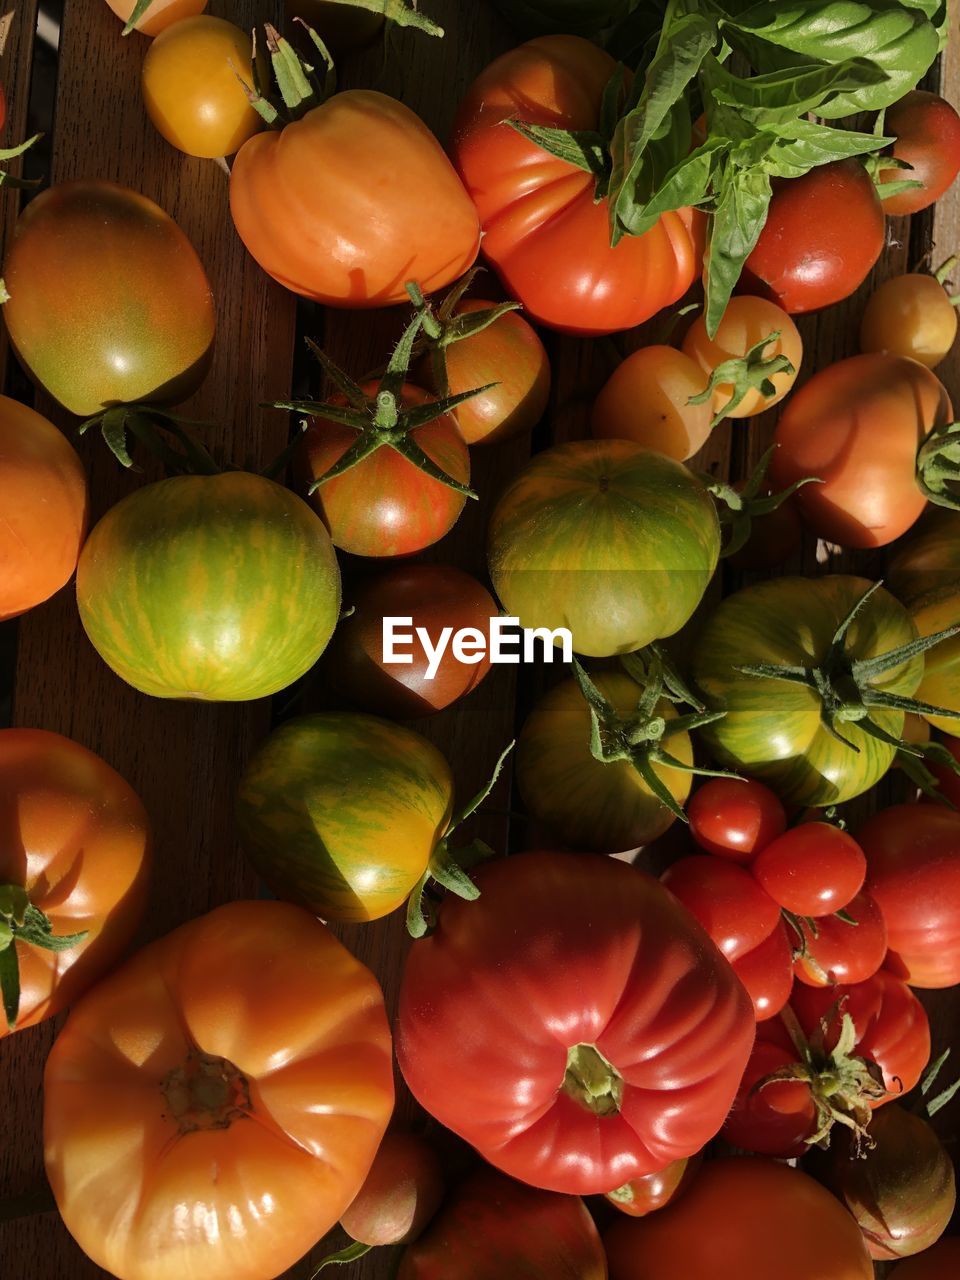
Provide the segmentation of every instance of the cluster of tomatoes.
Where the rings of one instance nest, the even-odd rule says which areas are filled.
[[[535,326],[588,337],[630,329],[676,303],[727,249],[699,207],[674,208],[612,246],[606,170],[592,168],[623,79],[611,54],[577,34],[533,39],[496,59],[466,92],[448,154],[409,107],[372,89],[334,92],[327,45],[305,24],[300,51],[268,24],[256,44],[197,0],[107,0],[114,13],[152,39],[143,62],[143,104],[159,133],[184,154],[229,162],[233,226],[254,260],[287,290],[331,307],[408,307],[403,334],[381,370],[355,380],[314,345],[331,397],[283,402],[303,423],[291,446],[291,484],[216,461],[176,410],[204,381],[216,338],[216,304],[199,255],[170,216],[140,193],[102,180],[54,185],[25,204],[3,264],[5,331],[31,378],[129,467],[132,449],[153,450],[172,474],[135,488],[88,529],[87,474],[67,436],[27,405],[0,397],[0,621],[38,607],[74,577],[82,627],[102,660],[136,691],[158,698],[244,702],[286,690],[322,661],[341,699],[358,708],[285,718],[253,754],[237,784],[236,826],[244,851],[277,899],[231,903],[183,925],[117,967],[149,898],[150,819],[130,785],[84,746],[40,729],[0,730],[0,1035],[71,1010],[46,1064],[45,1166],[60,1215],[84,1252],[120,1280],[269,1280],[339,1224],[353,1239],[333,1261],[401,1243],[400,1280],[492,1280],[520,1273],[546,1280],[867,1280],[874,1259],[903,1259],[896,1280],[947,1280],[960,1262],[952,1160],[929,1120],[953,1094],[917,992],[960,983],[960,522],[953,408],[937,369],[957,336],[952,263],[888,280],[866,301],[858,354],[797,381],[805,354],[794,316],[849,298],[880,259],[888,218],[930,207],[960,174],[960,115],[939,96],[914,90],[889,105],[870,164],[848,155],[773,181],[769,209],[721,320],[700,313],[678,339],[644,346],[619,362],[593,403],[589,436],[536,453],[498,496],[488,526],[489,589],[456,567],[406,560],[444,538],[473,498],[470,451],[529,433],[549,403],[551,363]],[[444,753],[406,724],[466,697],[489,670],[489,658],[446,643],[455,627],[483,638],[500,607],[528,628],[569,631],[577,659],[531,710],[515,743],[515,783],[527,812],[565,851],[502,856],[456,835],[496,782],[460,798]],[[896,547],[884,584],[849,574],[760,577],[718,602],[705,599],[720,562],[769,571],[795,552],[805,528],[823,549]],[[380,984],[322,922],[370,922],[405,908],[411,935],[392,1033]],[[732,487],[687,465],[726,418],[752,418],[783,401],[770,458]],[[438,34],[414,5],[314,0],[301,8],[336,48],[376,36],[386,18]],[[834,808],[868,792],[898,764],[916,791],[848,833]],[[431,1138],[392,1127],[395,1067],[434,1125]],[[384,618],[411,618],[412,660],[395,665],[384,654]],[[339,553],[398,563],[343,591]],[[480,249],[508,299],[473,294]],[[670,858],[659,879],[617,856],[639,849]],[[591,31],[591,6],[570,5],[567,30]],[[363,174],[329,199],[329,172]],[[90,308],[106,279],[115,305]],[[687,120],[692,155],[707,126]],[[610,21],[636,7],[611,0]],[[400,182],[419,200],[391,201]]]

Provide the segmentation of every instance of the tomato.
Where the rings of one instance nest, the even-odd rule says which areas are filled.
[[[774,1017],[788,1003],[793,983],[793,949],[785,924],[779,921],[768,937],[752,950],[733,961],[733,969],[753,1002],[755,1016],[758,1022]]]
[[[305,906],[325,919],[364,921],[379,918],[400,906],[420,879],[452,816],[453,782],[448,764],[433,745],[412,730],[369,716],[343,711],[296,717],[275,730],[250,760],[240,782],[237,813],[241,842],[259,872],[275,892]]]
[[[218,475],[172,477],[134,491],[108,511],[87,537],[77,570],[77,599],[85,633],[106,663],[133,687],[157,697],[244,702],[278,692],[303,675],[320,656],[336,625],[340,603],[340,579],[335,554],[321,522],[299,498],[268,479],[242,471]]]
[[[37,915],[46,920],[55,938],[82,937],[64,950],[47,949],[17,937],[16,925],[11,954],[9,902],[0,907],[0,931],[4,936],[4,995],[8,990],[7,966],[19,972],[20,992],[14,1027],[0,1014],[0,1037],[58,1014],[106,971],[129,945],[145,905],[149,867],[149,824],[141,802],[126,782],[99,757],[68,738],[38,729],[0,729],[0,893],[28,896],[34,925]]]
[[[741,291],[767,297],[790,315],[822,309],[849,297],[866,278],[883,251],[886,234],[884,209],[865,167],[857,159],[844,159],[815,167],[799,178],[773,180],[773,194],[765,225],[740,277]]]
[[[0,395],[0,506],[4,515],[0,525],[0,621],[16,616],[48,599],[68,581],[75,570],[87,523],[88,498],[86,476],[78,455],[64,435],[46,419],[15,400]]]
[[[937,588],[944,588],[960,580],[960,513],[935,506],[928,509],[903,546],[898,548],[888,566],[886,581],[890,590],[907,604]]]
[[[697,453],[709,436],[713,417],[711,403],[689,404],[690,398],[698,396],[705,388],[705,379],[699,366],[687,355],[669,346],[656,345],[643,348],[628,355],[614,371],[599,393],[592,410],[591,431],[595,439],[627,439],[683,462]]]
[[[562,32],[584,35],[592,35],[625,17],[631,9],[630,0],[493,0],[495,4],[514,27],[528,34]]]
[[[762,297],[739,296],[730,299],[715,336],[711,339],[707,333],[705,312],[701,312],[685,335],[682,350],[698,364],[706,380],[726,361],[743,359],[748,353],[772,333],[780,334],[761,349],[764,362],[784,355],[793,367],[793,372],[782,371],[774,373],[770,379],[775,392],[767,397],[759,385],[750,386],[740,403],[730,408],[736,389],[734,383],[721,383],[715,387],[712,400],[713,413],[726,412],[732,418],[748,418],[763,412],[780,402],[793,387],[802,362],[803,346],[799,332],[789,315],[778,306]]]
[[[457,119],[452,146],[455,162],[477,207],[484,233],[482,251],[501,277],[508,295],[518,299],[532,319],[561,331],[590,336],[634,327],[682,297],[699,273],[703,237],[703,216],[689,209],[666,213],[646,235],[624,238],[612,249],[607,198],[596,201],[594,176],[546,152],[503,123],[512,117],[537,125],[587,131],[597,130],[603,91],[617,67],[612,56],[578,36],[562,35],[537,38],[501,56],[483,71],[468,90]]]
[[[659,1210],[671,1203],[687,1189],[697,1174],[701,1163],[699,1155],[675,1161],[661,1170],[635,1179],[614,1191],[607,1193],[606,1199],[628,1217],[642,1217]]]
[[[936,1245],[917,1256],[898,1264],[890,1274],[896,1280],[949,1280],[960,1264],[960,1237],[952,1236],[940,1240]]]
[[[380,558],[413,554],[436,542],[454,526],[466,501],[464,495],[425,473],[388,445],[383,445],[341,475],[320,484],[310,498],[330,532],[334,545],[353,554]],[[301,483],[306,487],[325,474],[358,438],[355,429],[320,417],[313,417],[304,436],[299,461]],[[444,473],[467,485],[470,475],[469,455],[455,417],[448,413],[411,431],[410,437]],[[428,403],[433,398],[419,388],[406,383],[400,399],[404,407]],[[362,388],[366,394],[376,394],[377,384],[369,383]]]
[[[804,984],[818,987],[859,983],[873,976],[884,963],[888,945],[886,925],[882,913],[874,899],[868,893],[860,892],[844,907],[844,915],[855,921],[855,925],[835,915],[816,918],[816,936],[809,922],[801,919],[798,923],[803,935],[803,951],[795,960],[795,976]]]
[[[48,1057],[44,1081],[44,1132],[47,1175],[65,1225],[90,1258],[120,1280],[255,1280],[287,1269],[336,1222],[362,1185],[394,1107],[390,1033],[378,981],[314,917],[285,903],[232,902],[188,923],[145,948],[87,995],[68,1020]]]
[[[593,1220],[582,1200],[523,1185],[484,1167],[456,1189],[424,1236],[405,1250],[396,1280],[500,1280],[522,1276],[578,1280],[607,1280],[606,1258]]]
[[[100,413],[106,406],[141,401],[174,405],[196,391],[207,371],[215,332],[214,300],[200,260],[178,225],[152,201],[124,187],[106,181],[78,181],[50,188],[33,199],[21,214],[4,262],[3,277],[10,296],[2,311],[16,353],[33,378],[74,415],[86,417]]]
[[[767,1160],[738,1157],[707,1161],[686,1195],[665,1210],[641,1220],[618,1219],[604,1237],[612,1280],[738,1280],[873,1280],[873,1267],[855,1222],[835,1198],[804,1173]]]
[[[932,369],[938,366],[949,352],[956,337],[958,322],[956,308],[941,283],[932,275],[913,273],[894,277],[881,283],[869,298],[861,321],[860,346],[864,353],[884,352],[914,359]]]
[[[449,898],[443,904],[436,933],[412,944],[404,970],[396,1028],[398,1064],[413,1095],[438,1121],[473,1145],[494,1166],[533,1185],[576,1194],[604,1193],[698,1151],[721,1126],[753,1044],[754,1022],[749,1000],[727,963],[694,919],[655,880],[619,860],[557,853],[525,853],[484,865],[474,874],[482,893],[475,903]]]
[[[931,431],[952,421],[953,411],[947,392],[935,375],[914,361],[899,356],[874,354],[845,359],[816,373],[790,401],[777,424],[775,440],[779,446],[771,462],[770,478],[776,488],[785,488],[805,476],[816,475],[823,483],[805,485],[794,495],[805,521],[817,535],[850,548],[886,546],[910,529],[924,511],[927,499],[917,482],[917,450]]]
[[[360,1191],[340,1218],[340,1226],[356,1241],[375,1247],[404,1242],[417,1238],[440,1207],[444,1191],[443,1175],[437,1153],[425,1139],[411,1132],[391,1131],[385,1135]]]
[[[718,760],[766,782],[789,804],[823,806],[847,800],[870,788],[893,764],[897,748],[862,729],[863,707],[875,689],[910,698],[920,683],[924,659],[920,656],[860,680],[858,695],[854,662],[889,653],[915,639],[916,632],[905,609],[882,588],[874,590],[838,644],[833,643],[838,629],[872,584],[856,577],[833,575],[816,579],[785,577],[759,582],[726,598],[703,623],[692,654],[693,677],[710,709],[726,711],[725,717],[697,731]],[[795,666],[811,673],[811,684],[746,674],[737,668],[758,663]],[[870,704],[867,709],[871,723],[894,738],[902,731],[903,711]],[[814,670],[826,680],[825,697],[812,686]],[[847,741],[836,738],[823,719],[831,721]]]
[[[784,1036],[778,1018],[758,1026],[758,1036],[735,1103],[725,1122],[723,1134],[727,1141],[750,1152],[784,1158],[796,1158],[810,1150],[809,1142],[817,1130],[817,1112],[810,1084],[805,1079],[768,1079],[777,1073],[795,1071],[798,1058],[797,1051]]]
[[[349,595],[350,612],[339,624],[323,661],[336,690],[366,711],[403,719],[423,717],[453,704],[480,684],[491,668],[487,651],[458,658],[449,642],[437,662],[436,673],[430,677],[431,656],[414,629],[425,628],[434,654],[438,651],[445,629],[473,628],[487,638],[491,619],[499,614],[493,598],[479,582],[461,570],[448,565],[415,563],[398,565],[373,578],[362,581]],[[397,628],[397,633],[414,638],[397,646],[398,660],[387,662],[383,621],[385,617],[413,619]]]
[[[427,294],[445,286],[469,269],[480,247],[477,213],[435,136],[407,106],[371,89],[342,91],[281,129],[257,133],[240,148],[231,168],[230,201],[235,228],[251,255],[269,275],[294,292],[330,306],[377,307],[408,301],[404,283],[415,279]]]
[[[893,158],[907,163],[911,168],[883,170],[880,174],[880,182],[914,180],[924,184],[892,196],[883,202],[885,213],[892,215],[912,214],[928,207],[940,198],[960,173],[960,115],[950,103],[933,93],[915,89],[887,110],[884,120],[884,133],[897,139],[892,150]]]
[[[189,156],[215,158],[233,155],[262,125],[261,118],[248,101],[238,77],[242,75],[251,84],[251,38],[238,27],[217,17],[202,16],[186,19],[166,28],[151,44],[143,64],[142,85],[145,106],[153,124],[169,143]]]
[[[314,28],[333,52],[347,52],[364,46],[377,37],[383,28],[385,19],[382,13],[355,8],[348,0],[286,0],[285,6],[288,22],[301,19]]]
[[[858,840],[867,855],[868,869],[866,887],[882,911],[886,922],[891,956],[887,966],[921,989],[948,987],[960,983],[960,814],[939,805],[895,805],[872,816],[858,832]]]
[[[152,0],[146,11],[136,24],[136,30],[148,36],[155,36],[172,24],[182,19],[202,13],[206,7],[207,0]],[[114,13],[125,22],[129,20],[139,0],[107,0],[107,3]]]
[[[877,1113],[870,1126],[871,1146],[858,1153],[848,1133],[838,1132],[827,1153],[814,1153],[813,1173],[841,1200],[857,1220],[872,1258],[883,1260],[910,1256],[928,1248],[940,1237],[950,1221],[956,1201],[955,1175],[950,1158],[928,1121],[896,1104]]]
[[[762,850],[750,867],[755,878],[777,904],[796,915],[818,917],[831,915],[845,908],[862,888],[866,874],[866,860],[862,850],[853,838],[841,829],[827,822],[804,822],[781,835]]]
[[[698,844],[710,853],[739,862],[749,862],[764,848],[786,830],[786,814],[778,796],[763,784],[748,779],[730,778],[709,779],[695,791],[687,807],[691,835]]]
[[[572,441],[539,453],[518,473],[497,502],[488,530],[488,562],[493,585],[505,609],[526,627],[568,627],[573,633],[573,649],[588,656],[608,656],[637,649],[678,631],[699,603],[716,566],[720,547],[719,524],[712,499],[700,481],[678,462],[623,440]]]
[[[528,811],[539,821],[545,823],[569,848],[621,852],[651,843],[671,825],[675,817],[650,788],[630,759],[597,760],[591,752],[591,711],[575,680],[567,680],[548,691],[531,712],[518,736],[515,763],[517,787]],[[592,674],[594,684],[624,722],[624,732],[637,713],[642,691],[629,675],[612,671]],[[651,761],[650,768],[681,807],[689,793],[692,774]],[[688,733],[681,732],[664,740],[664,750],[687,765],[693,765],[693,751]],[[662,698],[651,713],[670,722],[678,716],[672,703]]]
[[[929,651],[925,658],[923,679],[917,691],[917,698],[954,715],[926,713],[925,717],[931,725],[949,734],[960,732],[960,639],[953,637],[942,642]],[[927,636],[960,624],[960,582],[935,591],[913,602],[910,609],[913,621],[920,636]]]

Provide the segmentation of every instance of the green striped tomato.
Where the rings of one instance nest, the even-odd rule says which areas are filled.
[[[891,591],[900,599],[908,604],[931,591],[960,582],[960,513],[932,505],[890,562],[885,580]]]
[[[334,550],[322,522],[297,495],[261,476],[239,471],[220,475],[173,477],[135,491],[106,513],[89,536],[78,566],[77,593],[81,619],[89,639],[107,664],[134,688],[157,697],[231,701],[251,700],[278,692],[304,674],[318,659],[333,632],[340,608],[340,577]]]
[[[917,691],[918,698],[935,706],[960,713],[960,635],[939,644],[926,654],[923,678]],[[960,624],[960,581],[926,594],[911,604],[910,610],[913,621],[920,635],[927,636]],[[925,717],[931,725],[950,735],[960,734],[960,716],[930,714]]]
[[[823,703],[818,693],[804,685],[742,674],[738,666],[759,663],[788,664],[808,668],[823,664],[837,628],[871,584],[861,578],[837,575],[814,579],[786,577],[756,583],[726,598],[703,624],[692,656],[693,677],[710,709],[726,711],[726,716],[699,731],[718,761],[767,783],[786,801],[800,805],[821,806],[845,801],[871,788],[888,770],[895,759],[895,747],[870,736],[854,722],[844,722],[839,729],[854,747],[837,739],[821,721]],[[845,651],[851,660],[884,654],[916,638],[917,632],[905,608],[882,588],[874,593],[846,634]],[[873,687],[910,697],[918,690],[925,663],[921,655],[875,678]],[[870,718],[895,739],[902,735],[904,712],[873,707]]]
[[[505,490],[492,516],[488,541],[488,563],[493,584],[506,611],[527,627],[570,628],[576,652],[590,656],[604,656],[633,651],[679,630],[697,607],[716,567],[720,548],[719,524],[713,501],[703,484],[681,463],[627,441],[611,439],[568,442],[536,455]]]
[[[361,713],[331,712],[300,717],[283,724],[266,740],[250,762],[240,783],[237,813],[242,844],[260,875],[277,894],[304,906],[325,920],[366,921],[385,916],[403,903],[427,867],[431,854],[446,830],[452,814],[453,782],[448,763],[433,745],[413,730]]]

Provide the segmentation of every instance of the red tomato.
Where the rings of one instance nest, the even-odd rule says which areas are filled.
[[[786,814],[778,797],[763,784],[752,780],[719,778],[707,781],[694,792],[687,809],[691,834],[698,844],[709,852],[739,862],[748,862],[786,829]]]
[[[754,1022],[749,1000],[730,968],[695,920],[653,879],[625,863],[591,854],[527,853],[484,865],[475,875],[482,894],[475,903],[446,898],[435,934],[412,945],[403,978],[397,1026],[397,1058],[413,1096],[437,1119],[471,1144],[492,1164],[534,1185],[575,1193],[605,1193],[696,1152],[716,1133],[733,1099],[753,1042]]]
[[[704,855],[694,855],[679,860],[664,872],[661,881],[699,921],[724,955],[731,961],[741,958],[765,941],[781,921],[779,906],[757,883],[747,871],[726,860]]]
[[[897,805],[873,815],[857,834],[868,863],[866,888],[879,905],[886,922],[891,957],[887,965],[913,985],[922,988],[942,988],[960,983],[960,814],[940,805]]]
[[[862,888],[866,873],[866,860],[862,850],[853,838],[840,828],[824,822],[806,822],[787,831],[761,851],[751,867],[754,876],[774,901],[787,910],[801,916],[828,916],[844,908]]]
[[[844,159],[816,167],[800,178],[775,180],[766,224],[740,278],[741,292],[766,296],[790,314],[819,310],[849,296],[859,287],[879,258],[885,243],[884,211],[873,182],[863,165],[855,159]]]
[[[688,209],[667,213],[642,237],[625,237],[611,249],[607,200],[596,201],[594,176],[549,154],[503,123],[508,119],[575,130],[597,129],[603,91],[617,65],[611,56],[581,37],[561,35],[538,38],[503,55],[484,70],[469,90],[459,112],[453,143],[455,161],[478,210],[484,235],[482,248],[512,296],[520,300],[531,318],[564,332],[596,335],[634,327],[684,295],[699,271],[703,236],[703,215]]]
[[[824,916],[816,920],[816,937],[808,921],[798,921],[804,936],[804,952],[795,959],[795,976],[806,985],[821,987],[862,982],[871,977],[883,965],[887,950],[887,931],[882,913],[873,898],[865,892],[860,892],[844,907],[844,913],[857,922],[855,926],[835,916]]]
[[[797,1063],[797,1051],[784,1036],[778,1019],[758,1026],[758,1037],[733,1107],[724,1124],[723,1135],[729,1143],[751,1152],[785,1158],[801,1157],[809,1148],[809,1139],[816,1131],[817,1117],[810,1085],[804,1080],[776,1080],[761,1088],[761,1082],[777,1072],[792,1068]]]
[[[767,939],[745,955],[733,961],[734,970],[752,999],[756,1021],[763,1021],[776,1015],[789,1001],[793,983],[793,948],[784,922],[779,922]]]
[[[894,215],[912,214],[926,208],[939,199],[960,173],[960,116],[951,104],[935,94],[915,89],[887,110],[884,121],[884,134],[897,137],[892,152],[894,158],[907,162],[912,168],[883,170],[880,174],[880,182],[914,180],[922,182],[922,187],[910,189],[883,201],[884,212]]]
[[[671,1203],[689,1187],[699,1169],[701,1162],[699,1155],[673,1162],[664,1168],[648,1175],[637,1178],[614,1191],[607,1193],[606,1199],[628,1217],[643,1217],[662,1208]]]
[[[891,1280],[953,1280],[956,1275],[960,1274],[960,1236],[951,1236],[940,1240],[934,1246],[918,1255],[897,1264],[890,1273]]]

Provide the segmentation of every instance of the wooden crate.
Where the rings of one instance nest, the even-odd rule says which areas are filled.
[[[148,122],[140,100],[139,72],[147,41],[137,36],[124,40],[104,0],[63,0],[49,179],[54,182],[81,177],[111,178],[144,192],[171,213],[193,242],[207,268],[218,303],[218,344],[212,372],[184,413],[218,423],[210,441],[215,451],[253,465],[273,458],[287,441],[287,418],[258,407],[317,379],[302,357],[302,335],[315,336],[354,375],[377,365],[399,329],[401,314],[326,312],[302,304],[266,278],[246,254],[229,220],[226,174],[214,163],[187,159],[165,144]],[[142,697],[118,680],[97,657],[82,633],[70,588],[0,633],[0,709],[16,724],[62,731],[100,754],[134,784],[155,821],[157,857],[150,911],[140,935],[145,941],[225,900],[257,894],[258,885],[237,848],[232,813],[238,773],[278,712],[268,701],[239,706],[178,705]],[[479,70],[513,38],[487,0],[424,0],[424,8],[447,29],[442,42],[407,31],[340,63],[341,84],[379,88],[404,100],[445,139],[463,90]],[[464,705],[418,725],[452,760],[461,796],[477,789],[542,686],[544,673],[500,667]],[[0,1042],[0,1199],[28,1194],[42,1185],[40,1075],[58,1024],[48,1023]],[[584,436],[590,400],[620,356],[643,341],[643,330],[594,342],[548,337],[556,375],[551,408],[531,447]],[[0,1275],[29,1280],[84,1280],[104,1274],[80,1253],[54,1213],[0,1224]],[[0,72],[11,106],[6,139],[25,137],[29,94],[49,95],[54,77],[34,55],[38,0],[15,0],[2,21]],[[527,440],[474,453],[474,483],[482,497],[429,556],[484,574],[483,533],[494,498],[531,449]],[[898,273],[933,246],[938,261],[960,246],[959,183],[932,214],[890,223],[890,242],[873,280]],[[803,374],[855,351],[857,321],[869,284],[846,304],[800,322],[806,349]],[[376,924],[337,929],[349,947],[378,973],[393,1009],[406,940],[400,913]],[[773,420],[722,426],[697,462],[722,476],[741,477],[769,441]],[[94,519],[143,479],[123,473],[96,439],[79,445],[91,477]],[[509,823],[510,781],[508,769],[475,829],[495,847],[521,847],[532,833]],[[211,0],[208,11],[246,26],[283,17],[281,0]],[[960,1042],[959,1002],[948,993],[930,999],[938,1046]],[[960,102],[960,40],[927,84]],[[350,1275],[366,1280],[390,1274],[386,1250],[354,1265]],[[938,372],[960,405],[960,348]],[[76,423],[40,392],[35,405],[68,432]],[[880,573],[882,556],[841,556],[836,565]],[[3,195],[0,234],[8,234],[16,218],[17,194]],[[937,1117],[943,1134],[955,1139],[960,1109],[956,1102]],[[304,1280],[324,1252],[320,1247],[287,1275]],[[812,544],[793,568],[817,572]],[[25,383],[10,361],[5,386],[22,391]],[[411,1099],[401,1091],[401,1114],[413,1114]]]

